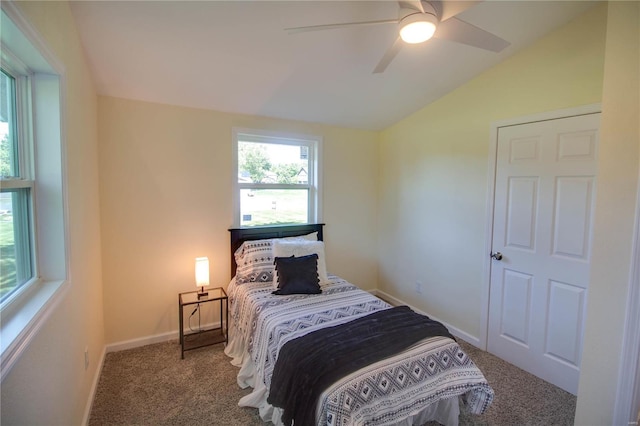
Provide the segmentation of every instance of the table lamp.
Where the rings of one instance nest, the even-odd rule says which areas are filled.
[[[209,286],[209,262],[207,257],[199,257],[195,259],[195,276],[196,286],[201,288],[198,294],[198,299],[205,297],[209,294],[204,291],[204,286]]]

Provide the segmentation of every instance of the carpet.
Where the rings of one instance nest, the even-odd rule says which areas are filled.
[[[211,425],[240,426],[263,425],[256,409],[237,407],[238,400],[251,391],[239,389],[236,380],[238,368],[231,366],[221,344],[186,352],[184,361],[180,359],[180,346],[176,340],[107,354],[97,388],[89,422],[89,426],[108,425]],[[495,392],[495,400],[484,415],[477,416],[462,411],[459,421],[461,425],[573,425],[576,401],[574,396],[484,351],[460,341],[461,345],[483,372]],[[430,421],[429,426],[438,424]]]

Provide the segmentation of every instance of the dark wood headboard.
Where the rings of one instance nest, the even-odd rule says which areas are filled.
[[[318,232],[318,241],[323,241],[323,228],[324,224],[301,224],[299,225],[273,226],[259,227],[235,228],[229,229],[230,234],[231,274],[231,279],[235,276],[237,264],[236,266],[234,252],[241,246],[244,241],[263,239],[288,237],[304,235],[315,232]]]

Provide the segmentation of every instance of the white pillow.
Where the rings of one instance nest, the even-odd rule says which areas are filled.
[[[289,237],[285,237],[278,239],[274,239],[274,241],[278,240],[283,241],[318,241],[318,232],[315,232],[304,235]]]
[[[314,254],[318,254],[318,273],[320,286],[329,283],[326,267],[324,248],[324,244],[322,241],[290,240],[274,240],[273,245],[273,257],[288,257],[292,256],[299,257]],[[276,269],[274,276],[273,283],[276,290],[278,286],[277,271]]]

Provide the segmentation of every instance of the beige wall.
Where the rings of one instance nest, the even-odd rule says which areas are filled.
[[[500,64],[413,115],[382,132],[380,147],[380,167],[379,208],[380,228],[379,277],[380,289],[438,318],[476,338],[481,336],[481,307],[484,267],[489,257],[485,250],[485,234],[490,127],[492,122],[520,116],[600,102],[602,89],[606,11],[605,5],[599,5]],[[415,280],[423,282],[423,295],[415,293]]]
[[[69,425],[82,423],[94,379],[98,373],[97,367],[104,347],[99,205],[98,200],[97,124],[97,101],[93,84],[85,62],[68,4],[60,2],[19,2],[18,6],[66,70],[63,98],[67,101],[64,113],[68,207],[70,268],[69,273],[71,285],[63,300],[34,338],[1,385],[1,425],[19,424],[24,425],[49,424]],[[88,370],[84,369],[84,347],[89,347],[90,363]]]
[[[194,289],[193,264],[196,256],[209,256],[212,285],[227,287],[230,272],[229,235],[227,230],[232,224],[232,127],[240,127],[294,133],[315,134],[323,137],[324,175],[323,219],[326,224],[326,250],[328,270],[370,290],[377,286],[376,250],[377,162],[377,133],[295,122],[239,115],[104,97],[99,97],[100,183],[103,251],[105,328],[107,343],[117,343],[178,331],[177,293]]]
[[[602,108],[601,137],[598,162],[598,177],[592,262],[583,358],[582,362],[575,424],[611,424],[618,383],[619,365],[625,319],[625,311],[630,280],[632,250],[638,189],[640,135],[639,131],[640,105],[640,2],[611,2],[608,6],[608,13]]]

